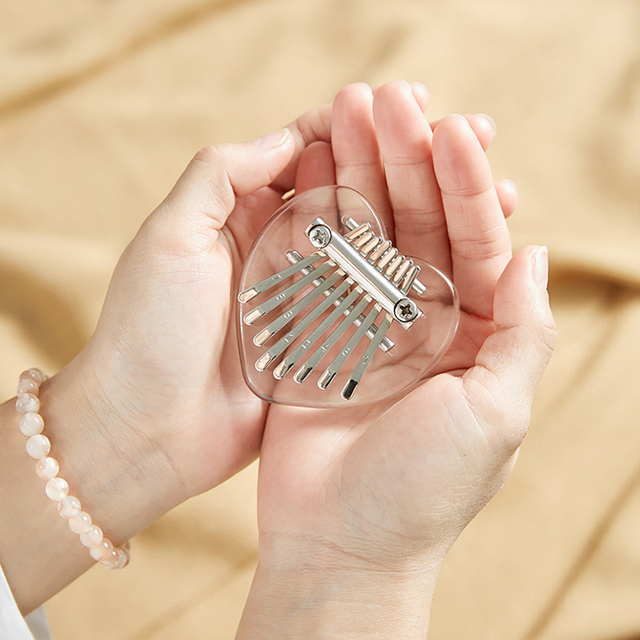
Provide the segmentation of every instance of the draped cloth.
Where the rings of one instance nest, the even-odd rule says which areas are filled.
[[[4,398],[13,395],[16,375],[29,366],[58,371],[84,346],[95,325],[111,273],[120,254],[144,218],[163,197],[192,155],[208,143],[246,140],[282,126],[311,107],[330,101],[340,86],[357,79],[374,85],[399,77],[423,82],[432,94],[426,115],[433,120],[451,112],[492,114],[500,130],[489,152],[496,178],[509,177],[518,183],[522,202],[510,223],[515,249],[529,243],[548,244],[551,258],[550,294],[559,329],[559,344],[535,402],[532,424],[513,475],[496,498],[466,530],[446,560],[435,594],[430,636],[431,640],[629,640],[640,635],[640,458],[637,363],[640,347],[639,111],[639,6],[632,0],[542,0],[535,2],[436,0],[76,0],[64,3],[41,0],[3,1],[0,18],[0,354],[0,388]],[[191,500],[136,537],[132,564],[123,572],[91,570],[47,604],[54,639],[149,640],[233,638],[257,559],[255,464],[214,491]]]

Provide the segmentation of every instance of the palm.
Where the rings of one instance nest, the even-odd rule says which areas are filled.
[[[204,150],[196,156],[172,192],[145,223],[116,268],[100,321],[87,351],[112,375],[102,375],[100,382],[107,397],[111,398],[130,431],[160,444],[170,460],[183,499],[209,489],[235,473],[258,455],[267,407],[245,386],[238,359],[234,323],[230,321],[234,297],[234,275],[240,272],[252,242],[264,222],[281,203],[282,192],[291,189],[300,151],[318,137],[329,136],[326,108],[311,111],[290,126],[299,146],[289,167],[270,186],[257,188],[250,186],[263,178],[247,172],[245,193],[233,193],[233,209],[221,224],[220,202],[211,196],[209,182],[219,160],[215,150]]]
[[[486,438],[464,386],[463,373],[474,366],[478,350],[493,331],[492,306],[494,285],[510,256],[509,237],[484,154],[475,137],[470,147],[470,134],[458,125],[444,125],[439,144],[435,139],[432,161],[430,131],[420,125],[422,115],[407,89],[394,82],[374,97],[375,124],[370,114],[371,108],[361,90],[346,92],[333,108],[333,151],[319,150],[309,165],[327,182],[334,170],[338,183],[354,187],[372,200],[402,253],[424,258],[452,276],[461,296],[462,314],[457,336],[431,379],[422,383],[404,398],[352,409],[314,410],[271,405],[261,451],[259,514],[261,532],[268,535],[303,536],[306,531],[315,531],[330,544],[357,539],[359,554],[369,538],[385,538],[392,553],[394,540],[424,540],[441,522],[457,514],[460,529],[477,512],[479,496],[467,491],[466,505],[460,505],[461,490],[487,474],[488,457]],[[473,232],[481,246],[494,255],[488,258],[472,255]],[[303,175],[298,177],[302,188],[314,182]],[[377,138],[383,163],[377,163]]]

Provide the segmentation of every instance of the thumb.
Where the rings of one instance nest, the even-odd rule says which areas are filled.
[[[491,429],[492,425],[517,448],[528,428],[533,397],[555,346],[556,331],[547,293],[548,265],[548,253],[546,247],[529,246],[519,251],[507,265],[496,286],[493,309],[496,331],[487,338],[476,357],[476,365],[465,374],[464,380],[469,400],[480,413],[479,418]]]
[[[236,197],[242,197],[270,184],[283,170],[292,158],[295,148],[294,138],[289,129],[285,128],[247,143],[213,145],[200,150],[190,162],[172,190],[158,208],[155,217],[179,218],[184,223],[184,217],[204,216],[207,228],[220,230],[235,206]]]

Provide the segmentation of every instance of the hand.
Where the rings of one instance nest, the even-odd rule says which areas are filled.
[[[248,144],[224,144],[204,149],[195,156],[167,198],[144,223],[117,265],[96,331],[87,346],[68,366],[41,385],[40,395],[46,435],[70,489],[113,543],[119,545],[182,501],[225,480],[257,456],[266,414],[266,405],[247,390],[241,375],[233,326],[229,319],[236,278],[253,239],[267,218],[281,205],[281,195],[294,186],[302,153],[310,143],[330,139],[330,105],[305,114],[287,129]],[[15,598],[24,614],[36,608],[94,563],[49,501],[25,451],[14,400],[0,405],[1,481],[9,488],[0,519],[0,557]],[[41,561],[46,556],[49,570],[43,575]]]
[[[313,167],[321,182],[352,186],[370,199],[382,216],[401,253],[422,257],[453,278],[461,299],[461,320],[456,338],[434,375],[401,399],[352,409],[318,410],[270,405],[261,453],[259,493],[260,564],[239,637],[251,637],[256,630],[279,637],[316,637],[310,630],[323,628],[331,638],[368,636],[374,630],[382,637],[423,637],[428,619],[427,595],[444,556],[462,530],[505,482],[527,429],[533,395],[553,348],[555,331],[546,293],[546,252],[530,246],[512,258],[506,219],[515,206],[516,194],[509,182],[494,183],[484,150],[493,134],[486,118],[451,116],[430,127],[421,113],[427,98],[417,87],[395,81],[373,92],[365,85],[351,85],[340,92],[333,105],[332,146],[320,143],[308,147],[299,164]],[[305,170],[296,185],[298,191],[315,185]],[[342,625],[332,630],[330,612],[336,610]],[[267,612],[280,619],[280,626],[269,626]]]
[[[282,204],[280,197],[294,186],[300,157],[305,147],[318,140],[330,140],[330,104],[305,115],[285,129],[247,144],[222,144],[199,151],[167,197],[149,216],[121,258],[114,273],[96,331],[87,346],[71,364],[44,386],[45,408],[59,407],[63,387],[80,389],[88,401],[79,400],[88,419],[109,437],[100,439],[112,449],[125,448],[133,465],[145,467],[137,472],[153,488],[148,501],[155,500],[154,518],[188,498],[217,485],[257,457],[266,415],[266,404],[250,393],[243,381],[238,358],[234,323],[230,319],[237,278],[254,237],[271,214]],[[135,525],[131,524],[128,533],[135,533]]]

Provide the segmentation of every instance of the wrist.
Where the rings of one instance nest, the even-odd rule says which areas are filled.
[[[375,637],[392,637],[404,640],[424,639],[427,633],[432,596],[442,559],[425,555],[409,557],[391,562],[374,563],[356,554],[346,553],[339,547],[316,540],[283,540],[262,536],[258,566],[236,640],[283,638],[298,638],[332,640],[352,640]]]
[[[52,443],[52,451],[60,465],[60,474],[68,481],[71,493],[79,498],[85,508],[115,544],[121,544],[154,522],[161,516],[182,501],[180,488],[170,470],[170,463],[161,446],[127,423],[124,416],[115,409],[115,404],[106,397],[98,374],[85,364],[82,354],[65,368],[42,384],[40,391],[41,411],[46,426],[45,430]]]
[[[51,455],[59,464],[59,475],[69,483],[69,493],[80,499],[82,507],[116,547],[154,521],[175,504],[177,496],[162,463],[162,456],[157,447],[126,428],[109,409],[92,378],[75,362],[39,386],[40,414],[44,420],[44,434],[51,443]],[[0,406],[0,485],[5,488],[0,520],[0,561],[22,614],[30,612],[75,579],[95,562],[70,528],[68,522],[59,517],[56,504],[45,496],[45,482],[35,474],[35,461],[25,451],[26,439],[19,429],[20,418],[14,397]]]

